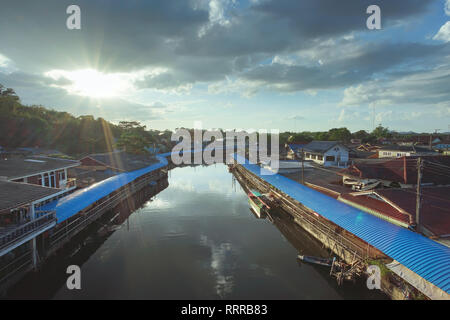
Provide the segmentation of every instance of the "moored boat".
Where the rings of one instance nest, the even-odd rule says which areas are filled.
[[[336,258],[331,259],[318,257],[313,256],[299,255],[298,254],[298,259],[305,262],[316,264],[324,266],[331,267],[332,266],[335,259]]]
[[[248,201],[251,208],[254,213],[260,218],[265,218],[267,214],[270,209],[270,206],[263,200],[265,200],[265,196],[260,193],[259,192],[254,190],[250,190],[248,194]]]

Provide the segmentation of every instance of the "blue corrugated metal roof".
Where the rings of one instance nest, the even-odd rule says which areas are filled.
[[[308,144],[288,144],[291,150],[294,150],[292,151],[296,152],[300,150],[306,146]]]
[[[77,191],[67,196],[51,202],[39,208],[41,210],[55,210],[58,223],[62,222],[73,216],[93,203],[108,195],[115,190],[129,183],[139,177],[147,173],[160,168],[168,164],[166,157],[170,156],[173,152],[168,152],[157,155],[156,157],[160,162],[152,165],[135,171],[122,173],[104,180],[86,188]]]
[[[56,210],[56,214],[58,222],[59,223],[66,220],[95,202],[106,196],[115,190],[131,182],[137,178],[145,174],[165,166],[169,163],[164,157],[157,156],[159,162],[147,167],[131,172],[122,173],[99,182],[91,186],[77,191],[67,196],[49,203],[39,208],[42,210]]]
[[[236,160],[243,165],[246,169],[260,177],[275,187],[332,222],[347,230],[402,264],[422,277],[448,293],[450,293],[450,248],[438,243],[410,230],[397,226],[370,214],[364,212],[332,198],[313,189],[309,188],[283,176],[279,175],[253,164],[235,154]]]

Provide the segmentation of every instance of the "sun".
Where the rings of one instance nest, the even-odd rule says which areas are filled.
[[[84,69],[80,70],[71,71],[59,70],[53,70],[46,73],[45,75],[60,82],[53,86],[65,88],[70,93],[95,98],[107,98],[121,95],[130,88],[130,83],[127,76],[119,73],[103,73],[93,69]]]

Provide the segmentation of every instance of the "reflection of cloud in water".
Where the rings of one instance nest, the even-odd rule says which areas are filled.
[[[173,181],[171,181],[170,184],[171,189],[178,189],[182,191],[193,192],[197,191],[196,190],[193,183],[191,181],[175,180]]]
[[[228,184],[223,182],[229,182],[231,185],[231,176],[222,163],[218,165],[214,165],[198,167],[191,167],[175,168],[171,174],[170,179],[170,187],[171,189],[175,188],[183,191],[204,192],[204,191],[223,194],[230,194],[232,190],[230,189]]]
[[[232,272],[234,268],[234,262],[225,260],[230,260],[233,254],[233,249],[230,243],[222,243],[217,245],[212,241],[208,239],[205,235],[200,235],[200,241],[203,245],[211,247],[211,267],[216,277],[216,284],[215,286],[216,292],[222,299],[228,295],[232,292],[234,285],[234,278]]]
[[[145,204],[145,208],[156,209],[166,209],[171,207],[171,205],[169,201],[156,197],[149,201]]]
[[[232,192],[232,191],[229,186],[230,185],[225,185],[222,181],[215,179],[213,179],[208,182],[209,190],[210,191],[216,193],[227,194],[231,194]]]

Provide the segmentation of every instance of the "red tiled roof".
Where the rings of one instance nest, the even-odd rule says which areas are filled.
[[[377,189],[373,192],[382,199],[379,200],[368,195],[341,194],[339,198],[347,202],[351,202],[356,205],[364,207],[372,211],[403,223],[411,225],[415,224],[416,218],[416,194],[414,189]],[[445,236],[450,235],[450,187],[426,187],[422,189],[421,224],[435,236]]]
[[[422,187],[421,208],[421,222],[426,228],[437,236],[450,235],[450,187]],[[394,203],[399,207],[410,214],[415,221],[416,203],[416,192],[412,189],[380,189],[375,192],[385,199]]]
[[[378,179],[396,182],[406,184],[417,184],[417,158],[413,157],[401,157],[403,158],[390,159],[385,161],[367,162],[356,163],[340,172],[341,175],[349,175],[361,178]],[[422,173],[422,183],[433,183],[437,185],[445,185],[450,184],[450,176],[441,174],[439,169],[434,166],[430,166],[425,163]],[[450,156],[431,156],[429,157],[421,157],[427,161],[447,166],[450,166]]]

